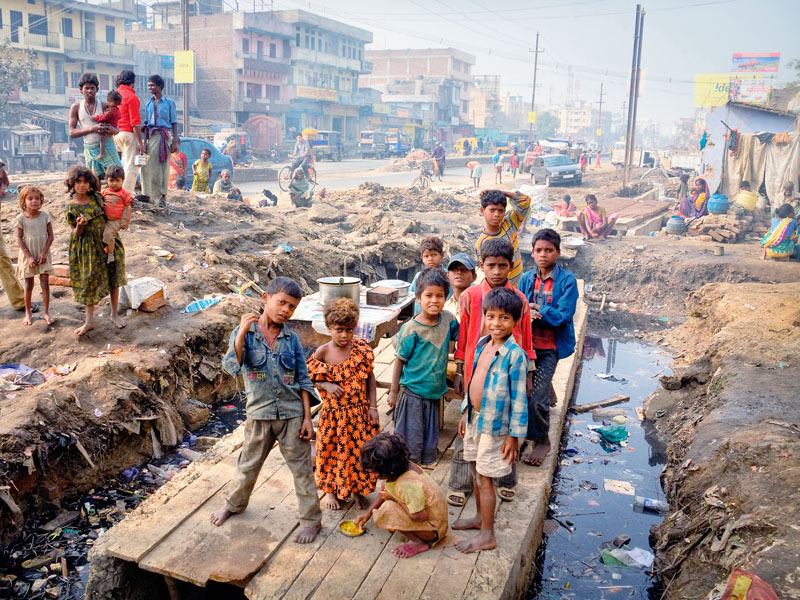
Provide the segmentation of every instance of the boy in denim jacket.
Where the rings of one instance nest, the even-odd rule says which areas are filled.
[[[311,460],[310,440],[313,434],[310,411],[310,401],[314,388],[308,374],[304,353],[298,335],[283,326],[293,314],[303,294],[296,281],[286,277],[279,277],[270,281],[263,296],[264,309],[260,317],[253,313],[245,314],[230,336],[228,351],[223,359],[223,368],[234,377],[242,373],[247,397],[246,408],[245,439],[237,464],[237,473],[231,483],[225,506],[211,514],[211,522],[219,527],[232,515],[245,510],[261,469],[276,440],[286,463],[292,473],[299,507],[301,529],[295,537],[296,543],[311,543],[321,530],[321,513]]]

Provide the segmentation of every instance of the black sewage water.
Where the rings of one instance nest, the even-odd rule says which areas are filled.
[[[560,599],[660,599],[663,591],[660,581],[652,566],[652,551],[648,540],[650,527],[661,521],[662,515],[634,507],[636,496],[665,501],[659,479],[667,448],[657,437],[652,423],[641,421],[636,410],[657,386],[659,375],[669,373],[670,355],[656,346],[644,344],[618,330],[610,334],[586,336],[581,363],[571,403],[581,405],[599,401],[620,394],[629,395],[631,400],[593,413],[568,413],[562,437],[558,468],[553,484],[543,539],[538,552],[534,577],[525,600]],[[615,443],[607,440],[601,431],[614,440],[627,432],[627,437]]]

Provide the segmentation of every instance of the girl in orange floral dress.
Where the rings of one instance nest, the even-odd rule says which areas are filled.
[[[379,420],[376,405],[376,382],[373,371],[373,352],[369,344],[363,340],[353,338],[359,314],[357,305],[351,299],[341,298],[327,304],[324,308],[324,318],[332,340],[319,347],[308,360],[309,376],[320,391],[323,404],[319,414],[316,443],[316,484],[325,494],[322,503],[323,509],[341,510],[341,501],[355,500],[361,509],[368,507],[366,496],[375,490],[377,476],[366,472],[360,466],[361,445],[377,433]]]

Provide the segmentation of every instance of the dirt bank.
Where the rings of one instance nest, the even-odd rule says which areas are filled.
[[[72,331],[83,321],[83,307],[74,304],[70,288],[53,287],[51,313],[58,321],[51,329],[38,319],[31,327],[22,326],[22,314],[12,310],[3,294],[0,305],[4,326],[0,349],[3,363],[21,363],[42,371],[53,365],[68,365],[70,373],[28,389],[4,390],[0,395],[0,486],[9,486],[10,502],[0,502],[0,546],[17,536],[25,514],[86,491],[105,476],[145,461],[162,447],[174,446],[184,429],[197,429],[208,417],[208,410],[188,399],[210,404],[231,396],[236,382],[222,375],[220,361],[229,333],[243,312],[258,307],[256,298],[233,293],[251,278],[263,283],[280,274],[296,278],[306,293],[316,291],[317,277],[348,272],[369,281],[387,277],[404,277],[419,264],[418,242],[423,233],[442,233],[448,253],[466,250],[471,244],[470,228],[480,226],[476,199],[439,193],[419,194],[397,207],[398,190],[367,186],[352,193],[331,194],[326,203],[318,202],[312,209],[256,208],[218,197],[179,192],[169,195],[167,209],[138,205],[130,231],[123,233],[128,279],[152,276],[165,283],[168,305],[153,313],[131,311],[126,328],[119,330],[110,324],[108,299],[97,308],[96,329],[78,340]],[[63,212],[67,197],[61,184],[45,186],[46,205],[54,221],[53,262],[66,264],[69,235]],[[225,301],[200,313],[182,314],[181,309],[194,300],[213,293],[226,295]],[[7,248],[16,249],[10,226],[16,210],[7,202],[2,213]],[[445,217],[428,211],[435,202],[454,207],[473,217]],[[284,242],[293,248],[290,253],[275,253],[276,247]]]
[[[669,459],[661,478],[672,508],[665,521],[651,533],[657,561],[670,598],[700,598],[724,582],[733,566],[743,567],[768,581],[782,599],[799,598],[800,532],[797,528],[798,478],[800,474],[800,412],[795,397],[800,367],[800,283],[777,284],[709,284],[689,297],[687,321],[667,336],[667,343],[678,353],[672,366],[676,375],[662,378],[663,388],[647,399],[646,413],[669,443]]]

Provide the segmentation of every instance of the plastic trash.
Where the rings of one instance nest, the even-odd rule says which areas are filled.
[[[188,313],[199,312],[217,304],[223,300],[223,296],[217,296],[219,297],[214,297],[197,300],[193,302],[186,306],[182,313]]]
[[[626,439],[628,436],[628,432],[626,426],[622,424],[613,424],[615,425],[605,426],[597,428],[597,432],[608,442],[614,444]]]
[[[45,381],[45,377],[40,371],[19,363],[9,363],[0,366],[0,378],[5,380],[10,383],[17,386],[32,386],[41,384]]]
[[[286,243],[280,243],[273,252],[275,254],[279,254],[290,253],[294,250],[291,246]]]
[[[163,290],[166,297],[166,287],[164,283],[159,280],[152,277],[144,277],[131,281],[121,289],[121,297],[120,302],[122,306],[131,308],[135,310],[146,300],[158,292]]]
[[[641,496],[635,496],[634,501],[634,511],[639,512],[653,512],[661,514],[665,513],[669,511],[669,505],[667,502],[660,500],[648,498]]]
[[[618,378],[611,374],[607,373],[597,373],[596,375],[597,377],[608,381],[617,382],[625,382],[628,381],[624,378]]]
[[[608,551],[610,557],[618,561],[624,566],[642,568],[649,568],[653,565],[654,558],[653,554],[646,550],[637,547],[630,550],[618,549],[612,549]]]
[[[771,586],[766,582],[757,576],[749,572],[742,569],[734,569],[731,573],[721,600],[778,600],[778,597]]]

